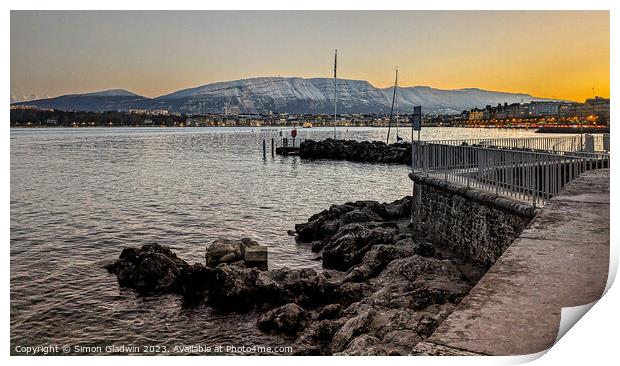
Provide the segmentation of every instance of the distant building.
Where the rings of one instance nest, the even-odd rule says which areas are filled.
[[[580,117],[588,119],[595,119],[592,117],[596,117],[596,122],[602,123],[609,124],[610,118],[610,99],[597,96],[593,98],[586,99],[585,103],[578,105],[576,109],[576,114]]]
[[[164,109],[147,110],[145,109],[130,109],[129,112],[131,114],[153,115],[169,115],[170,113],[168,110]]]
[[[504,120],[517,119],[521,122],[552,121],[560,120],[574,123],[578,120],[590,124],[609,124],[610,114],[610,98],[597,97],[586,99],[585,103],[548,101],[534,101],[527,103],[498,103],[497,106],[486,105],[484,109],[476,108],[465,110],[455,117],[458,121],[480,122],[489,124]]]
[[[155,110],[151,110],[150,113],[152,115],[163,115],[161,116],[169,115],[169,111],[165,109],[157,109]]]
[[[475,108],[471,110],[470,110],[468,119],[471,121],[474,120],[480,120],[484,119],[485,111],[486,110]]]
[[[495,109],[494,118],[499,119],[504,119],[508,117],[507,110],[508,103],[504,103],[503,105],[500,103],[499,102],[496,108],[495,106]]]
[[[578,104],[579,103],[574,103],[570,102],[572,103],[559,103],[558,110],[558,116],[563,117],[567,117],[574,116],[576,113],[576,108]]]
[[[533,101],[529,103],[528,114],[531,116],[554,116],[558,115],[559,109],[559,103],[555,102],[545,101]]]
[[[514,103],[505,107],[506,109],[506,114],[508,118],[520,117],[524,117],[528,115],[529,113],[529,108],[527,104],[518,103]]]
[[[129,113],[132,114],[147,114],[148,112],[147,110],[143,109],[129,109]]]
[[[11,104],[10,107],[11,110],[30,110],[37,109],[37,107],[33,105],[21,105]]]
[[[239,107],[233,106],[225,106],[224,109],[224,114],[227,115],[239,115],[241,112]]]
[[[201,126],[208,126],[206,117],[194,117],[192,118],[187,118],[185,122],[185,125],[188,126],[200,127]]]
[[[495,108],[494,108],[490,105],[486,105],[484,110],[483,111],[483,119],[491,119],[495,117]]]

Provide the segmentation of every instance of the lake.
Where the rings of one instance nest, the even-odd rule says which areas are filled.
[[[187,305],[176,295],[141,297],[131,290],[119,288],[115,278],[101,267],[103,263],[117,258],[123,247],[156,242],[169,246],[187,262],[204,262],[205,247],[218,237],[231,238],[250,237],[269,247],[270,268],[321,266],[308,246],[296,244],[286,231],[331,205],[356,200],[392,201],[412,192],[408,166],[354,163],[339,161],[303,161],[296,157],[262,157],[262,140],[278,136],[278,129],[242,128],[89,128],[85,129],[11,129],[10,210],[11,353],[18,346],[34,346],[46,344],[98,346],[118,345],[253,345],[288,345],[285,339],[260,333],[255,326],[255,314],[217,314],[203,305]],[[427,128],[422,131],[421,139],[535,136],[533,131],[498,129]],[[362,140],[385,139],[387,128],[338,128],[338,138]],[[299,129],[299,138],[321,139],[334,136],[331,128]],[[284,129],[284,136],[290,136],[290,129]]]

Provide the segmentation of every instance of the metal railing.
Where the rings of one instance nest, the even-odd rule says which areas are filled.
[[[307,140],[307,138],[300,138],[298,137],[294,139],[291,137],[279,137],[281,138],[274,139],[275,143],[275,147],[299,147],[302,141]]]
[[[609,153],[555,153],[463,144],[456,144],[451,140],[446,143],[442,141],[424,142],[413,142],[412,147],[412,169],[414,173],[434,177],[460,185],[479,189],[526,202],[535,207],[545,205],[547,201],[561,190],[564,185],[586,170],[609,167]]]
[[[526,150],[555,153],[572,153],[576,152],[583,153],[610,152],[610,139],[609,134],[584,134],[580,135],[543,137],[503,138],[438,140],[426,141],[428,142],[449,145],[459,145],[485,147],[509,149]]]
[[[276,154],[287,155],[295,154],[294,153],[299,150],[301,142],[308,139],[298,138],[294,138],[284,137],[276,138],[272,137],[269,142],[266,138],[262,138],[262,151],[263,159],[266,159],[267,156],[268,144],[270,145],[271,154],[273,158]],[[285,150],[277,153],[278,149]]]

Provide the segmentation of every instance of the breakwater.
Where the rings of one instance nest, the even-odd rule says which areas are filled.
[[[299,156],[303,159],[321,159],[344,160],[359,162],[377,163],[406,164],[410,165],[412,160],[411,149],[411,143],[403,142],[388,145],[380,141],[370,141],[338,140],[329,138],[321,141],[309,140],[302,141],[299,150]]]

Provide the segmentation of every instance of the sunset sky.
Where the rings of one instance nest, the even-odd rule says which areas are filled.
[[[525,92],[536,96],[582,101],[593,94],[609,97],[610,39],[608,11],[310,11],[301,12],[273,11],[217,12],[213,11],[169,12],[22,12],[11,12],[11,95],[19,96],[35,94],[39,97],[120,88],[153,98],[179,89],[220,81],[263,76],[332,77],[333,49],[339,48],[339,77],[367,80],[379,88],[392,85],[395,65],[399,67],[400,86],[425,85],[441,89],[476,88],[512,92]]]

